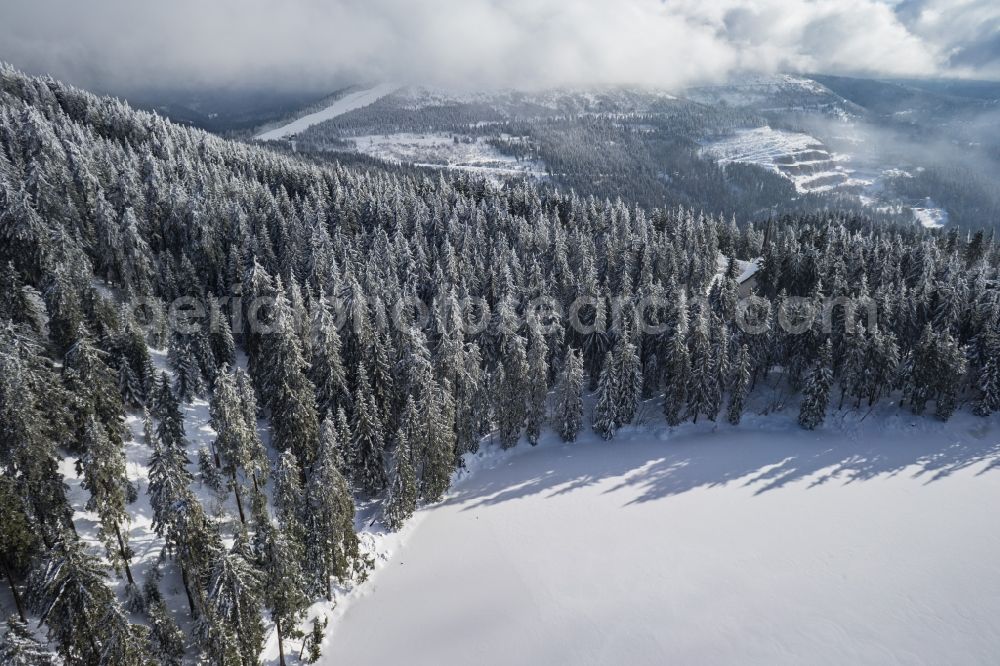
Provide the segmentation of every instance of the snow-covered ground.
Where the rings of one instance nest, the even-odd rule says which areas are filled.
[[[457,142],[452,134],[440,133],[398,133],[390,135],[369,135],[351,138],[357,151],[387,161],[400,163],[404,162],[422,166],[467,170],[500,175],[526,175],[541,176],[545,174],[544,167],[539,161],[519,160],[512,156],[501,153],[483,138],[469,139],[460,136]],[[511,138],[503,135],[504,140]]]
[[[824,429],[806,433],[788,413],[748,417],[739,428],[702,422],[669,431],[660,425],[626,429],[608,443],[588,432],[575,444],[561,444],[550,435],[536,449],[522,444],[507,453],[485,448],[441,504],[417,512],[416,525],[330,629],[322,664],[697,664],[989,664],[1000,650],[1000,534],[993,519],[1000,497],[1000,421],[959,414],[946,425],[887,407],[873,414],[833,414]]]
[[[263,141],[283,139],[303,131],[312,126],[329,120],[359,108],[367,106],[395,91],[399,87],[392,84],[381,84],[374,87],[350,93],[338,99],[328,106],[318,111],[303,116],[283,126],[259,134],[255,138]]]
[[[946,210],[938,206],[928,197],[923,206],[912,207],[912,209],[915,220],[925,228],[939,228],[945,226],[948,222],[948,214]]]

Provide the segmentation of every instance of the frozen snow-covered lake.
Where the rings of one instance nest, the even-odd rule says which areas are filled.
[[[488,456],[455,486],[448,501],[422,511],[406,540],[332,628],[321,663],[330,664],[881,664],[988,664],[1000,656],[1000,462],[999,423],[959,414],[949,425],[895,413],[857,425],[808,433],[775,416],[736,428],[700,424],[669,436],[626,429],[612,442],[597,441],[589,432],[575,445],[548,440],[535,449],[522,444],[510,453]]]

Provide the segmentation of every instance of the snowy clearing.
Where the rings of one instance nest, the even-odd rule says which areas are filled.
[[[301,132],[312,126],[329,120],[359,108],[367,106],[397,90],[398,86],[391,84],[382,84],[375,87],[350,93],[342,97],[323,109],[297,119],[283,126],[259,134],[255,138],[262,141],[279,140]]]
[[[948,222],[948,214],[946,210],[936,205],[929,197],[922,206],[913,207],[912,209],[915,220],[924,227],[932,229],[944,227]]]
[[[539,161],[521,160],[501,152],[482,138],[473,139],[459,136],[457,142],[454,135],[442,133],[399,133],[390,135],[369,135],[351,138],[358,152],[394,163],[410,163],[419,166],[467,170],[508,175],[524,175],[541,176],[545,175],[544,167]],[[504,139],[511,139],[506,135],[500,135]]]
[[[865,420],[858,413],[832,415],[826,428],[813,433],[800,430],[789,416],[748,417],[740,428],[705,423],[673,430],[624,429],[608,443],[587,432],[577,444],[561,444],[550,436],[536,449],[522,444],[510,452],[480,454],[476,470],[460,479],[444,503],[417,512],[418,525],[330,631],[321,664],[556,664],[661,663],[772,664],[994,663],[1000,647],[1000,537],[990,516],[1000,497],[1000,421],[961,415],[944,425],[887,408]]]

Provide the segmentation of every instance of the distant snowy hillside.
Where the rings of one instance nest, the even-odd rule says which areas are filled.
[[[746,429],[710,424],[684,427],[675,431],[627,429],[610,443],[589,435],[575,445],[549,441],[480,459],[443,504],[422,510],[406,544],[374,576],[370,594],[355,600],[331,631],[321,664],[629,664],[988,664],[1000,653],[1000,535],[987,517],[1000,500],[1000,424],[963,415],[945,426],[886,409],[865,419],[859,413],[838,416],[825,430],[807,434],[781,416],[760,417]]]
[[[658,89],[615,87],[571,88],[559,88],[537,91],[504,90],[467,92],[418,86],[399,89],[396,95],[403,107],[415,110],[429,107],[463,105],[477,105],[490,108],[500,115],[509,118],[554,117],[572,115],[630,114],[651,112],[661,105],[676,102],[678,97],[667,91]]]
[[[824,111],[842,117],[860,115],[863,110],[821,84],[809,78],[787,75],[765,76],[749,75],[725,84],[693,87],[682,91],[683,97],[702,104],[711,105],[724,104],[735,107],[751,107],[761,111]]]

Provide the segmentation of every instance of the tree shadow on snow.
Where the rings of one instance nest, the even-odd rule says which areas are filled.
[[[509,457],[499,459],[490,472],[473,474],[458,482],[445,502],[468,510],[540,494],[555,497],[606,481],[613,483],[604,493],[631,490],[629,504],[643,503],[699,489],[737,484],[757,495],[780,489],[790,483],[804,482],[810,488],[832,483],[849,484],[884,476],[904,475],[928,485],[963,469],[982,465],[977,474],[1000,473],[1000,422],[965,416],[947,424],[906,415],[892,415],[869,424],[841,422],[813,432],[800,430],[786,417],[772,416],[735,427],[723,424],[686,425],[668,432],[626,428],[612,441],[601,441],[588,432],[578,443],[566,444],[550,439],[534,449],[521,443]]]

